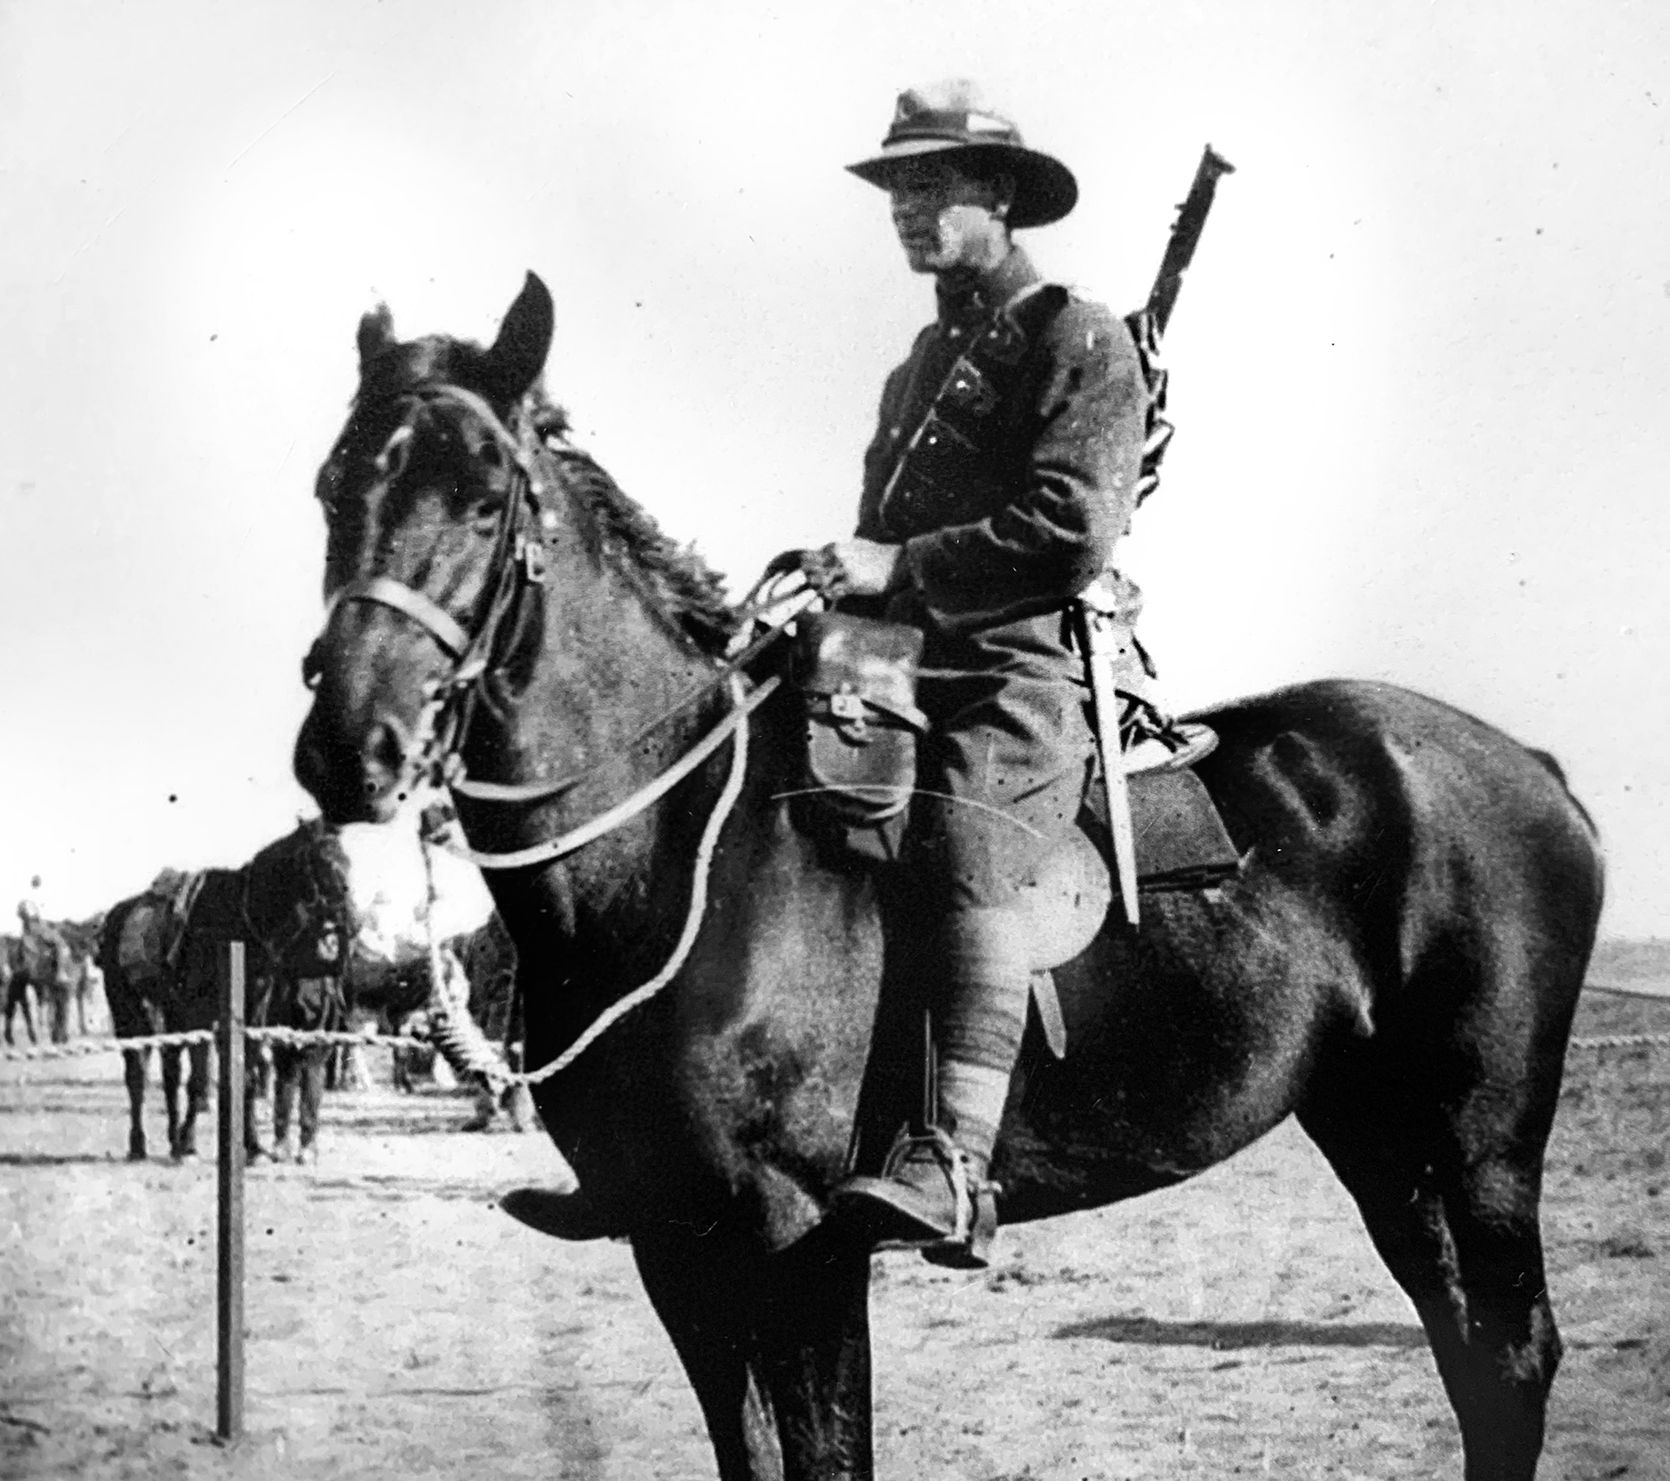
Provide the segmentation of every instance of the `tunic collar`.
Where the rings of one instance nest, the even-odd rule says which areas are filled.
[[[992,269],[972,277],[958,275],[953,281],[943,277],[937,280],[938,320],[942,326],[966,326],[980,322],[1022,289],[1040,280],[1041,276],[1024,250],[1016,245],[1003,260]]]

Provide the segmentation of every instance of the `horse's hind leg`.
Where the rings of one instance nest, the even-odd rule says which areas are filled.
[[[170,1154],[177,1161],[181,1155],[183,1118],[180,1103],[182,1047],[169,1043],[160,1050],[161,1071]]]
[[[196,1131],[198,1117],[208,1107],[210,1074],[209,1069],[209,1045],[205,1043],[192,1043],[187,1049],[188,1073],[186,1083],[185,1111],[180,1125],[175,1155],[179,1160],[197,1156]]]
[[[1547,1293],[1538,1212],[1542,1140],[1513,1139],[1505,1126],[1501,1145],[1465,1147],[1457,1129],[1467,1111],[1412,1104],[1408,1091],[1375,1095],[1362,1078],[1329,1105],[1313,1103],[1299,1117],[1355,1198],[1376,1248],[1417,1309],[1461,1430],[1467,1481],[1531,1481],[1542,1448],[1547,1398],[1562,1351]]]
[[[145,1161],[148,1151],[143,1119],[143,1105],[149,1061],[151,1052],[149,1048],[123,1050],[124,1070],[130,1110],[130,1130],[127,1157],[129,1161]]]

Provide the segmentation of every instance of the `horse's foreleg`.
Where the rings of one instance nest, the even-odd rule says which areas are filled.
[[[273,1115],[272,1124],[273,1144],[272,1153],[276,1160],[293,1160],[298,1154],[298,1145],[294,1135],[293,1121],[298,1085],[300,1051],[290,1047],[275,1045],[273,1051]]]
[[[819,1230],[775,1260],[759,1324],[760,1366],[776,1413],[786,1481],[866,1481],[873,1475],[869,1309],[870,1258],[868,1250],[845,1239],[826,1238]]]
[[[269,1156],[268,1150],[260,1141],[258,1115],[264,1080],[263,1067],[256,1057],[256,1045],[252,1040],[246,1059],[242,1092],[243,1140],[246,1160],[262,1160]]]
[[[1547,1399],[1562,1349],[1546,1291],[1534,1176],[1516,1160],[1463,1161],[1438,1112],[1419,1113],[1404,1104],[1363,1115],[1358,1125],[1306,1115],[1301,1118],[1357,1201],[1376,1248],[1418,1311],[1462,1435],[1466,1481],[1532,1481],[1542,1447]],[[1408,1128],[1400,1139],[1388,1131],[1394,1125]]]
[[[14,1011],[20,1010],[31,1047],[38,1045],[32,997],[32,988],[27,978],[14,979],[8,991],[6,1019],[6,1040],[8,1044],[14,1042],[12,1034]]]
[[[328,1061],[335,1059],[335,1050],[328,1046],[311,1046],[302,1051],[299,1070],[300,1086],[300,1136],[298,1160],[312,1160],[317,1158],[317,1136]]]
[[[130,1110],[130,1131],[127,1157],[129,1161],[142,1161],[147,1158],[148,1152],[143,1120],[143,1105],[149,1061],[151,1052],[149,1048],[123,1050],[124,1070]]]
[[[701,1406],[717,1461],[720,1481],[785,1481],[770,1400],[756,1379],[753,1317],[766,1257],[715,1234],[700,1235],[686,1228],[670,1228],[665,1232],[632,1238],[633,1251],[645,1288],[684,1366]]]

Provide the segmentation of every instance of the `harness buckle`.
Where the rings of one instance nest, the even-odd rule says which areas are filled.
[[[849,730],[854,739],[861,738],[867,731],[866,705],[863,696],[851,689],[844,689],[828,695],[827,699],[829,714]]]
[[[544,583],[547,570],[547,552],[542,541],[519,534],[517,538],[516,559],[523,565],[527,581],[539,585]]]

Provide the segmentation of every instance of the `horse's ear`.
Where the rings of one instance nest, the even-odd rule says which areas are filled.
[[[517,400],[533,383],[543,368],[554,333],[554,306],[548,289],[541,279],[530,271],[520,292],[506,314],[496,339],[487,353],[487,370],[493,390],[509,401]]]
[[[392,316],[386,304],[379,303],[374,309],[362,316],[357,333],[357,343],[361,367],[395,343]]]

